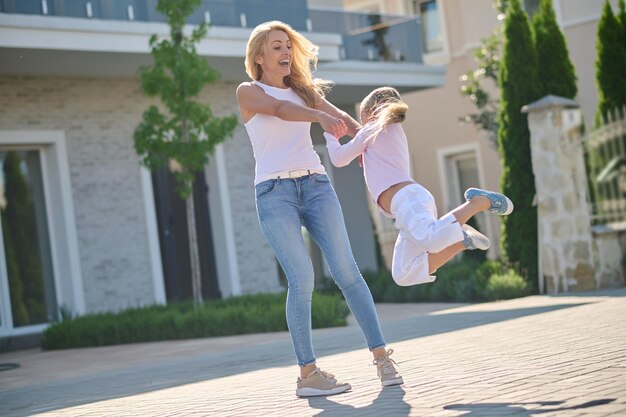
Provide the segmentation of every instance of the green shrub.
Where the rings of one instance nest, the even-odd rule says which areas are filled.
[[[493,275],[505,273],[508,268],[500,261],[485,261],[484,263],[480,264],[475,273],[473,279],[473,286],[476,296],[476,300],[483,300],[488,299],[485,292],[490,278]]]
[[[486,298],[500,300],[521,297],[529,294],[529,287],[525,280],[516,272],[512,269],[510,269],[505,272],[492,275],[489,279],[488,283],[485,289],[485,294]]]
[[[521,297],[530,294],[532,288],[510,264],[492,260],[481,261],[475,257],[461,256],[441,267],[435,274],[438,278],[432,283],[404,287],[396,285],[389,270],[373,271],[364,271],[362,274],[371,292],[375,302],[398,303],[413,302],[472,302]],[[331,278],[324,278],[317,286],[316,291],[326,294],[342,294]]]
[[[196,338],[279,331],[287,330],[285,315],[285,292],[276,294],[263,294],[229,298],[224,300],[211,300],[197,307],[191,302],[170,304],[166,306],[153,306],[130,309],[117,313],[92,314],[74,318],[53,324],[44,333],[41,344],[44,349],[57,349],[78,347],[97,346],[165,340]],[[346,325],[349,310],[342,298],[338,295],[314,294],[312,306],[313,328],[319,328]]]
[[[531,292],[531,288],[517,272],[511,266],[499,261],[485,261],[481,262],[475,258],[467,257],[461,257],[457,260],[453,260],[442,267],[434,274],[438,277],[434,283],[401,287],[394,282],[390,272],[385,270],[379,272],[365,271],[363,275],[369,287],[375,302],[401,303],[406,302],[471,302],[520,297],[527,295]],[[495,276],[505,276],[505,279],[493,278]]]

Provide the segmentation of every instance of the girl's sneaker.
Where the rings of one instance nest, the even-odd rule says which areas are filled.
[[[474,249],[487,250],[490,246],[490,240],[484,235],[472,227],[466,224],[462,225],[464,238],[463,243],[467,250],[476,250]]]
[[[466,200],[468,201],[475,197],[479,196],[483,196],[488,198],[492,206],[487,210],[502,215],[507,215],[512,212],[514,207],[512,202],[509,198],[502,194],[496,192],[484,190],[476,188],[469,188],[464,194]]]

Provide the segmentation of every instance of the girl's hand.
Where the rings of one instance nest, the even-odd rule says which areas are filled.
[[[329,115],[323,112],[319,112],[321,113],[319,122],[324,131],[328,132],[335,136],[338,139],[346,135],[347,131],[347,127],[344,121],[338,118]]]

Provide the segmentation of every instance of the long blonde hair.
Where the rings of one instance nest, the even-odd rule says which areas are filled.
[[[319,79],[313,79],[311,70],[316,69],[319,47],[314,44],[287,24],[279,21],[269,21],[258,25],[253,30],[249,38],[246,48],[245,68],[249,77],[254,80],[260,80],[262,73],[261,65],[255,62],[256,58],[262,55],[269,33],[274,30],[279,30],[284,32],[290,40],[292,53],[291,73],[284,80],[285,84],[293,89],[308,107],[314,108],[316,104],[316,97],[318,93],[322,98],[330,88],[332,82]]]
[[[373,142],[379,133],[387,126],[393,123],[402,123],[405,119],[408,106],[402,99],[398,91],[391,87],[381,87],[374,90],[363,99],[360,105],[361,122],[372,130],[368,140]]]

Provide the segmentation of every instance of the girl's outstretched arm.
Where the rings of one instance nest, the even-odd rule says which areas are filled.
[[[343,145],[341,145],[338,139],[334,136],[325,132],[324,136],[326,140],[328,152],[332,163],[337,167],[342,167],[347,165],[354,159],[365,151],[367,147],[368,140],[371,134],[370,129],[365,128],[361,129],[351,141]]]

